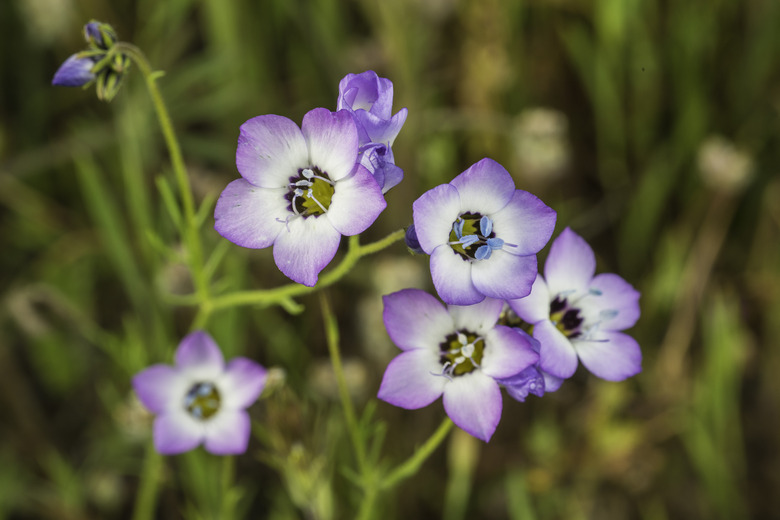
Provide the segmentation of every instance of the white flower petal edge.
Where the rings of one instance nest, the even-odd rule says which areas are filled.
[[[387,367],[378,394],[379,398],[391,404],[407,409],[416,409],[424,407],[430,404],[441,396],[449,381],[445,378],[435,376],[440,370],[438,353],[432,350],[424,349],[416,349],[403,352],[394,358]]]
[[[249,416],[245,410],[226,410],[221,411],[210,420],[204,423],[205,436],[204,447],[211,453],[217,455],[231,455],[244,453],[248,445],[251,426]]]
[[[286,229],[279,234],[274,245],[273,254],[275,262],[280,271],[294,281],[310,287],[316,285],[319,273],[327,266],[336,254],[342,236],[333,226],[327,218],[320,216],[306,219],[300,218],[291,220]]]
[[[310,164],[318,167],[329,175],[331,180],[338,181],[351,174],[357,164],[358,144],[358,136],[356,124],[347,110],[332,112],[324,108],[317,108],[310,111],[304,116],[301,129],[308,147]],[[307,166],[299,164],[298,167]]]
[[[435,351],[445,336],[456,329],[452,318],[445,308],[436,298],[424,291],[417,289],[406,289],[383,297],[384,308],[383,313],[383,320],[387,331],[392,341],[402,350],[421,349],[430,349]]]
[[[236,154],[236,162],[237,168],[242,177],[255,186],[266,188],[278,188],[286,186],[289,181],[289,177],[301,167],[307,165],[309,154],[303,134],[297,124],[286,117],[275,115],[262,115],[250,119],[241,125]]]
[[[284,197],[284,191],[276,189],[259,188],[242,179],[237,179],[227,186],[218,199],[215,210],[215,229],[221,236],[242,247],[259,249],[271,246],[281,231],[285,229],[285,216],[289,203]]]
[[[555,240],[551,246],[549,254],[545,264],[545,277],[551,294],[555,295],[561,293],[575,291],[579,294],[585,294],[595,272],[596,263],[593,251],[586,241],[567,227],[561,233]]]
[[[468,433],[488,443],[495,431],[500,420],[502,409],[502,399],[499,385],[494,379],[480,372],[476,371],[456,378],[444,387],[443,396],[443,402],[446,413],[456,425]]]
[[[448,245],[444,244],[436,248],[431,255],[430,262],[433,284],[441,299],[451,304],[462,305],[470,305],[478,303],[485,299],[485,295],[477,290],[472,280],[472,263],[464,260]]]
[[[380,187],[369,171],[359,164],[353,174],[345,178],[339,180],[336,184],[330,207],[325,216],[339,233],[346,236],[356,235],[366,230],[378,217],[386,207],[386,203]]]

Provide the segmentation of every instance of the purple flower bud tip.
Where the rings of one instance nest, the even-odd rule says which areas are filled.
[[[77,53],[69,57],[60,67],[55,74],[51,85],[60,86],[75,87],[82,86],[95,79],[95,75],[91,71],[94,65],[92,58],[80,58]]]
[[[405,242],[408,249],[414,254],[425,254],[425,253],[420,246],[415,230],[414,223],[407,228],[405,236]]]
[[[384,194],[403,179],[403,171],[395,165],[391,147],[405,121],[407,112],[405,108],[392,115],[393,85],[389,79],[380,77],[373,71],[366,71],[359,74],[349,74],[340,81],[337,108],[349,111],[357,125],[361,155],[359,161],[376,178]]]

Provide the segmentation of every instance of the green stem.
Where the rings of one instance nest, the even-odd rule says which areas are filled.
[[[271,289],[265,290],[237,291],[210,300],[209,312],[237,306],[258,304],[269,305],[277,303],[290,298],[310,293],[333,284],[347,274],[361,257],[378,252],[404,237],[406,231],[402,229],[392,233],[384,238],[372,243],[363,246],[359,245],[359,236],[353,236],[349,238],[349,247],[347,253],[339,265],[322,276],[315,287],[310,287],[295,283]]]
[[[163,74],[159,71],[154,71],[142,51],[134,45],[124,42],[119,42],[111,49],[115,52],[120,52],[131,58],[144,76],[148,91],[153,103],[162,132],[168,149],[174,173],[178,186],[185,217],[185,226],[182,232],[189,254],[189,265],[200,300],[207,300],[209,296],[208,281],[203,272],[203,253],[197,226],[196,209],[193,195],[180,146],[177,138],[166,106],[156,82],[157,78]]]
[[[147,447],[140,483],[140,488],[137,494],[132,520],[149,520],[155,518],[155,510],[159,484],[162,467],[162,456],[156,451],[152,442],[150,441]]]
[[[445,418],[439,427],[427,441],[408,459],[403,463],[394,469],[383,481],[381,485],[383,489],[388,489],[393,487],[403,480],[417,473],[420,467],[447,436],[453,427],[453,423],[449,418]]]
[[[235,473],[235,456],[224,456],[222,462],[221,498],[220,517],[221,520],[232,520],[235,516],[235,497],[233,493],[233,484]]]
[[[356,518],[359,520],[369,520],[376,517],[374,509],[378,491],[374,485],[369,487],[365,488],[363,498]]]
[[[320,297],[323,319],[325,325],[327,342],[332,365],[335,374],[340,397],[350,438],[354,449],[360,474],[365,474],[366,460],[365,448],[361,440],[355,412],[350,396],[343,369],[339,347],[339,333],[338,326],[325,294],[321,292]]]

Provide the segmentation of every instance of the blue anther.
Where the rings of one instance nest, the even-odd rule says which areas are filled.
[[[486,238],[492,233],[492,229],[493,225],[492,220],[486,216],[482,216],[480,220],[480,229],[482,236]]]

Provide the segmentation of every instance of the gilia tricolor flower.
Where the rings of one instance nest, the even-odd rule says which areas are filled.
[[[413,203],[413,215],[415,231],[421,248],[431,256],[430,265],[434,285],[440,297],[448,304],[469,305],[482,301],[486,296],[498,299],[513,299],[528,295],[537,273],[536,253],[543,248],[551,236],[556,220],[556,213],[535,196],[522,190],[517,190],[509,173],[501,165],[486,157],[447,183],[431,189]]]
[[[236,157],[237,168],[242,178],[231,182],[221,194],[215,209],[215,229],[230,241],[247,248],[264,248],[272,245],[275,264],[288,278],[308,286],[315,286],[320,271],[334,258],[342,235],[350,236],[361,233],[371,225],[386,206],[380,186],[366,169],[357,163],[358,145],[358,131],[351,115],[345,109],[334,113],[324,108],[318,108],[306,113],[300,129],[292,120],[276,115],[264,115],[250,119],[241,126]]]
[[[513,311],[524,321],[533,326],[533,337],[540,342],[540,369],[559,378],[569,378],[576,370],[579,358],[588,370],[597,376],[610,381],[620,381],[640,372],[642,355],[638,344],[632,337],[620,332],[634,325],[640,315],[639,294],[631,285],[617,275],[607,273],[594,276],[596,263],[592,248],[578,235],[567,227],[553,243],[545,265],[545,276],[537,275],[531,294],[527,297],[508,302]]]
[[[250,431],[250,418],[245,410],[258,398],[266,382],[266,370],[254,361],[241,357],[235,358],[226,364],[219,348],[207,333],[200,331],[189,334],[183,339],[175,353],[175,366],[160,364],[154,365],[137,374],[133,379],[133,387],[143,405],[157,416],[154,422],[154,442],[156,450],[163,454],[176,454],[191,450],[203,443],[206,450],[215,454],[237,454],[246,452]]]
[[[109,101],[114,97],[120,88],[122,79],[130,64],[130,59],[121,52],[110,52],[117,41],[117,36],[113,28],[108,24],[98,22],[93,20],[84,26],[84,38],[89,45],[88,49],[72,55],[62,64],[55,74],[51,84],[58,86],[67,86],[71,87],[82,86],[86,87],[95,82],[98,99]]]
[[[455,424],[470,434],[487,442],[493,434],[501,417],[502,405],[500,386],[496,380],[515,375],[537,362],[538,358],[528,338],[515,332],[511,327],[496,325],[505,302],[489,299],[472,306],[445,306],[428,293],[415,289],[407,289],[383,297],[384,304],[383,319],[390,338],[403,352],[388,365],[378,395],[380,399],[406,409],[423,408],[442,396],[445,410]]]
[[[351,113],[358,127],[360,147],[359,162],[369,170],[385,193],[403,179],[403,170],[394,164],[394,159],[391,147],[407,117],[407,109],[403,108],[392,116],[393,84],[388,78],[381,78],[373,71],[369,70],[359,74],[348,74],[339,82],[339,96],[337,102],[337,110],[345,109]]]

